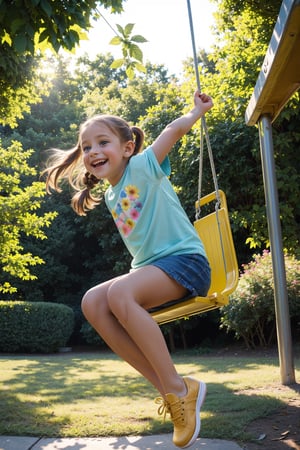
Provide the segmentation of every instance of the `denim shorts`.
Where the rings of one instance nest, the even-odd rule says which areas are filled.
[[[197,254],[185,254],[181,255],[171,255],[157,260],[150,263],[162,270],[181,285],[186,288],[189,292],[188,296],[194,297],[195,296],[206,296],[210,286],[211,280],[211,270],[208,261],[204,256]]]

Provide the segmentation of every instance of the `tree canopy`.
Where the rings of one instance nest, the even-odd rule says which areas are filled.
[[[111,9],[111,12],[121,12],[123,0],[90,0],[83,2],[79,2],[76,0],[68,0],[68,2],[63,2],[60,0],[43,0],[39,1],[33,0],[15,0],[9,2],[1,1],[0,6],[1,10],[0,23],[0,37],[3,45],[10,48],[11,53],[17,56],[21,56],[28,52],[29,54],[34,55],[37,50],[48,48],[50,46],[57,52],[61,47],[67,49],[72,50],[79,42],[82,31],[91,28],[91,18],[99,16],[97,9],[98,6]]]
[[[22,117],[23,112],[30,110],[30,105],[38,102],[42,94],[45,94],[44,84],[39,84],[37,74],[38,67],[37,56],[43,54],[46,49],[53,49],[56,53],[60,48],[71,50],[78,44],[80,39],[84,37],[84,31],[90,30],[92,18],[100,17],[97,7],[109,8],[114,13],[122,11],[123,0],[91,0],[83,2],[72,0],[65,2],[58,0],[49,1],[45,0],[38,1],[18,0],[8,1],[0,0],[0,88],[1,92],[0,101],[0,124],[16,125],[16,119]]]

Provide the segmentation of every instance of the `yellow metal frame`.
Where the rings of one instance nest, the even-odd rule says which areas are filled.
[[[210,288],[206,297],[196,297],[185,300],[181,300],[171,305],[162,305],[162,307],[150,313],[157,323],[162,324],[170,322],[179,319],[185,318],[215,309],[228,303],[230,294],[235,290],[238,282],[239,275],[236,255],[232,237],[226,199],[224,192],[219,189],[220,206],[213,212],[195,221],[194,226],[204,245],[211,268],[212,277]],[[217,199],[216,191],[200,199],[200,204],[201,207],[212,202],[216,203]],[[196,202],[196,209],[200,205]]]

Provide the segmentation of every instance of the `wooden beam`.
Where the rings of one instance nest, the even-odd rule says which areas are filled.
[[[245,120],[247,125],[255,125],[258,121],[259,117],[266,114],[270,116],[272,122],[274,121],[291,96],[300,86],[300,0],[283,0],[279,14],[261,70],[256,85],[245,114]]]

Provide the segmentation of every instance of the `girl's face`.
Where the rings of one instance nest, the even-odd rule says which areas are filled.
[[[107,179],[111,185],[115,185],[118,183],[122,176],[129,159],[132,155],[134,150],[134,141],[121,142],[120,138],[115,134],[105,125],[99,122],[95,122],[87,126],[88,127],[82,132],[81,139],[81,146],[83,153],[83,160],[87,171],[95,176],[99,179]]]

